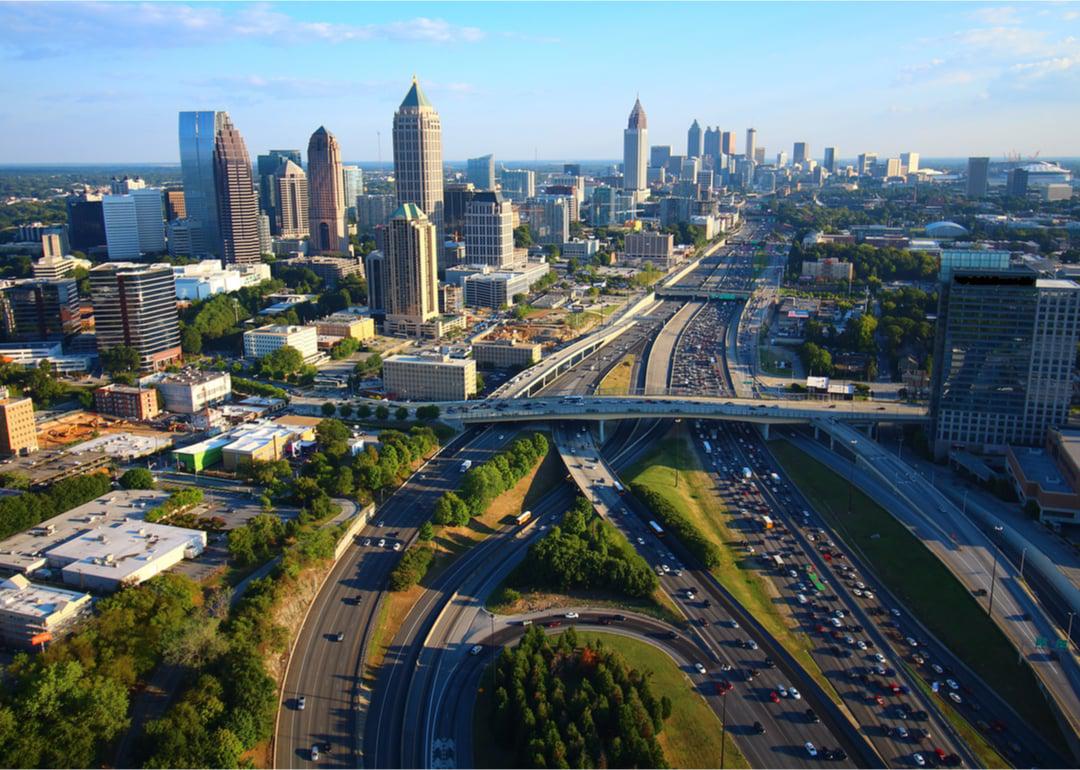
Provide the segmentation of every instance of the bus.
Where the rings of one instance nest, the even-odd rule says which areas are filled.
[[[613,485],[614,489],[620,494],[624,494],[625,490],[622,484],[618,480],[614,480]]]
[[[768,516],[762,516],[762,523],[765,530],[769,530],[773,528],[774,524],[773,520]]]
[[[522,512],[515,518],[515,522],[517,526],[523,525],[529,521],[532,517],[532,512],[527,510]]]
[[[664,537],[664,530],[656,521],[650,520],[649,525],[657,537]]]
[[[817,591],[824,593],[826,589],[817,574],[811,570],[807,570],[807,576],[811,583]]]
[[[781,569],[784,565],[782,556],[778,554],[774,554],[771,558],[777,569]]]

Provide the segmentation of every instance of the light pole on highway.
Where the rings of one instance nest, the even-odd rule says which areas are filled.
[[[855,453],[855,448],[858,442],[857,440],[851,439],[850,441],[852,454],[851,463],[849,470],[847,504],[847,514],[850,516],[852,509],[853,480],[854,470],[856,463],[857,457]]]
[[[724,766],[724,762],[726,742],[726,693],[721,695],[722,705],[722,711],[721,720],[722,724],[721,741],[720,770],[723,770]]]
[[[996,550],[992,551],[993,563],[990,590],[988,600],[988,607],[987,611],[988,615],[992,615],[992,607],[996,582],[997,558]]]
[[[1071,647],[1071,632],[1073,619],[1076,612],[1070,611],[1066,614],[1068,615],[1067,634],[1067,642]]]
[[[1022,550],[1019,571],[1019,577],[1022,581],[1023,575],[1027,549],[1025,546]]]

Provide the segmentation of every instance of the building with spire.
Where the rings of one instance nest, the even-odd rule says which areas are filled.
[[[344,253],[348,251],[348,242],[345,226],[346,211],[343,175],[339,144],[332,133],[321,126],[311,135],[308,147],[309,237],[309,252],[318,254],[335,253]]]
[[[227,114],[223,113],[224,117],[215,139],[214,150],[214,177],[221,247],[220,255],[226,263],[255,263],[261,261],[259,226],[259,210],[254,185],[251,162],[242,137]]]
[[[688,131],[687,138],[687,157],[693,158],[698,157],[702,157],[704,153],[703,148],[703,135],[701,127],[695,118]]]
[[[442,245],[444,238],[443,167],[440,117],[423,92],[415,75],[411,86],[393,119],[393,151],[397,201],[400,206],[415,204],[435,228],[436,257],[442,267]]]
[[[420,336],[420,327],[439,316],[437,285],[437,261],[438,245],[435,225],[416,203],[406,203],[399,206],[385,227],[383,234],[384,275],[386,327],[387,333]]]
[[[623,189],[640,201],[648,197],[647,178],[647,155],[649,148],[647,130],[647,117],[639,99],[636,99],[628,120],[628,124],[624,134],[624,166]]]

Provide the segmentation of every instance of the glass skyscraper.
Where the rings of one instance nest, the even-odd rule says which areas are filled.
[[[186,217],[193,222],[192,234],[192,250],[198,255],[211,254],[221,257],[221,235],[215,189],[214,166],[215,139],[227,116],[223,111],[181,111],[179,115],[179,143],[186,213]]]

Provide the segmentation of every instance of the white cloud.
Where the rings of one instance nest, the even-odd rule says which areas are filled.
[[[996,26],[1010,24],[1016,24],[1020,23],[1019,12],[1016,7],[1004,5],[993,5],[979,8],[971,14],[973,18],[982,23]]]

